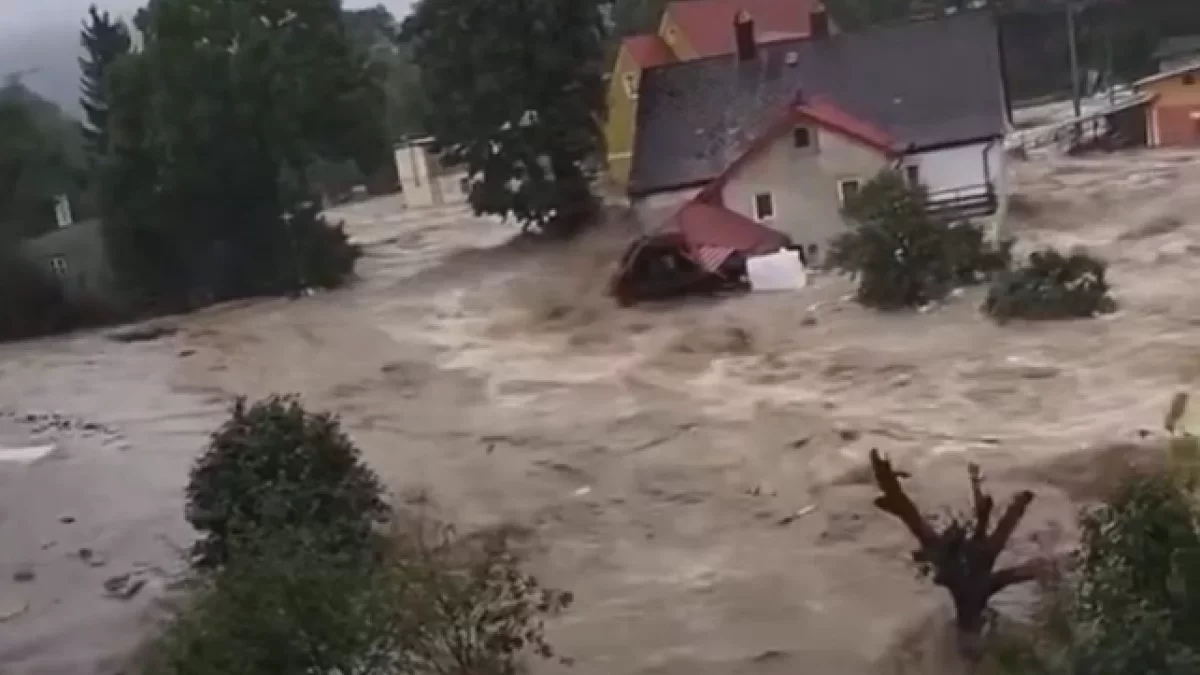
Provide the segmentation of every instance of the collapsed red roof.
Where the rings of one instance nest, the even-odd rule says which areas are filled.
[[[789,244],[786,236],[751,219],[722,207],[695,200],[691,200],[679,209],[665,224],[664,232],[680,234],[687,248],[696,251],[704,247],[728,248],[738,251],[748,256],[772,253]]]

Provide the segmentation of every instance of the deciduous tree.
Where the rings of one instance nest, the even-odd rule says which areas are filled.
[[[606,37],[605,0],[421,0],[403,26],[403,38],[411,43],[429,103],[428,128],[446,162],[464,163],[471,179],[470,200],[476,212],[513,217],[527,229],[547,233],[570,233],[593,214],[594,202],[589,186],[591,167],[602,154],[602,124],[605,104],[604,55]]]

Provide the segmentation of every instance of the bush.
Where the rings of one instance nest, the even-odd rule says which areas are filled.
[[[336,549],[323,529],[299,528],[248,532],[230,542],[234,553],[218,575],[197,577],[198,589],[174,612],[161,635],[146,649],[143,672],[155,675],[263,675],[275,673],[360,673],[364,675],[511,675],[518,672],[526,653],[549,657],[554,653],[543,636],[542,619],[568,606],[570,595],[540,588],[535,579],[522,573],[505,546],[490,546],[477,551],[448,535],[435,546],[398,546],[387,558],[369,559]]]
[[[350,242],[343,226],[330,224],[319,212],[317,204],[309,204],[290,217],[288,223],[292,230],[299,259],[302,268],[300,277],[305,285],[323,288],[335,288],[345,283],[353,273],[355,265],[362,252],[360,247]]]
[[[1106,263],[1082,253],[1065,256],[1052,248],[1031,253],[1026,264],[999,277],[989,291],[983,307],[984,312],[1001,322],[1011,319],[1046,320],[1090,317],[1114,311],[1116,306],[1109,293],[1110,287],[1106,280]]]
[[[1011,255],[1012,242],[990,243],[979,226],[966,222],[953,224],[928,215],[924,190],[910,186],[899,172],[885,171],[867,184],[846,206],[845,214],[854,224],[854,228],[834,241],[830,254],[830,265],[858,277],[857,298],[862,304],[880,309],[896,309],[920,306],[944,298],[954,287],[979,283],[993,273],[1007,268]]]
[[[1131,480],[1113,500],[1082,518],[1082,544],[1076,572],[1071,617],[1076,630],[1071,659],[1078,671],[1096,675],[1123,675],[1134,672],[1151,675],[1200,672],[1200,537],[1193,502],[1174,476],[1161,475]]]
[[[227,563],[231,541],[245,531],[270,532],[302,527],[327,530],[323,539],[352,550],[365,550],[374,523],[386,518],[388,509],[378,477],[362,462],[359,452],[331,415],[307,413],[295,398],[275,395],[249,406],[243,398],[235,402],[230,419],[211,437],[209,447],[193,466],[186,492],[188,521],[203,535],[194,550],[196,565],[212,568]]]

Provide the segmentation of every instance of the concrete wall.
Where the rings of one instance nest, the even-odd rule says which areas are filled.
[[[442,166],[435,156],[429,152],[427,144],[422,141],[395,146],[394,153],[396,172],[404,197],[406,208],[425,208],[466,203],[468,194],[462,189],[462,184],[466,177],[466,173],[460,169]]]
[[[756,219],[755,198],[757,194],[770,193],[774,206],[774,216],[764,222],[791,237],[795,243],[808,247],[814,245],[823,252],[832,238],[845,231],[839,185],[842,180],[854,180],[865,183],[891,164],[880,152],[839,135],[816,128],[809,128],[811,144],[806,148],[796,148],[792,133],[784,134],[760,155],[743,167],[731,177],[723,191],[724,205],[731,210]]]
[[[96,299],[113,303],[121,302],[115,276],[107,258],[99,220],[88,220],[55,230],[36,238],[21,243],[24,254],[46,271],[58,277],[68,295],[79,298]]]

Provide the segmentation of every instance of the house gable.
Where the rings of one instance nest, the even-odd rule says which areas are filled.
[[[972,11],[935,21],[910,23],[818,39],[791,40],[764,45],[752,62],[738,62],[725,55],[667,65],[645,73],[637,112],[630,194],[635,197],[660,191],[707,184],[741,156],[774,120],[781,106],[800,97],[832,101],[853,120],[868,122],[905,149],[957,144],[1004,136],[1007,113],[995,21],[988,12]]]
[[[695,200],[723,207],[748,218],[769,224],[805,247],[822,247],[844,229],[841,213],[844,183],[861,185],[894,162],[899,156],[885,134],[865,123],[854,119],[829,102],[815,102],[807,105],[788,106],[754,143],[723,172],[700,192]]]

